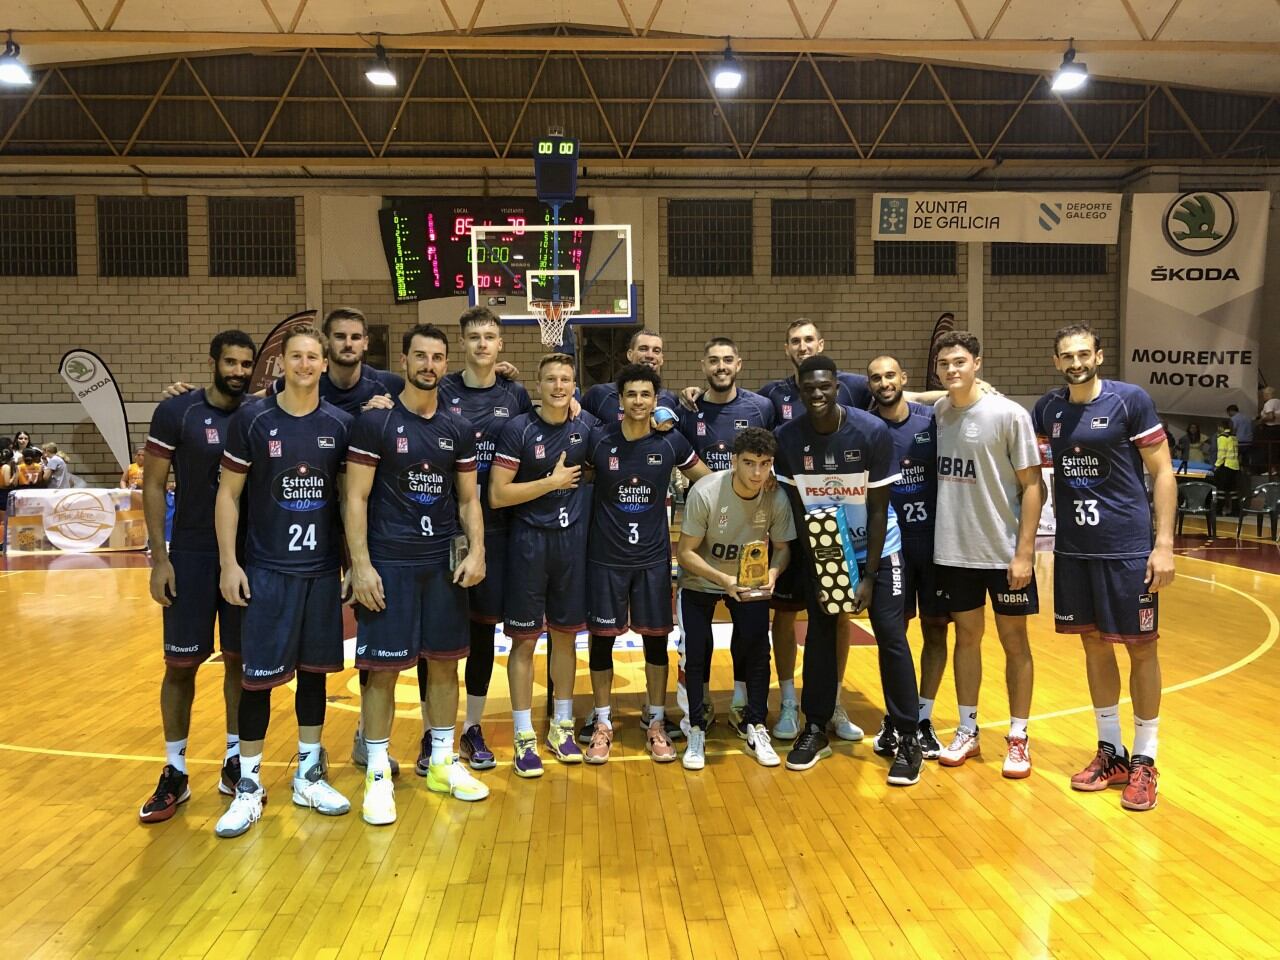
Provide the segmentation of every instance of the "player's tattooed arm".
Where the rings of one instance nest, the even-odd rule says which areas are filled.
[[[480,501],[477,477],[474,471],[455,473],[455,483],[460,521],[469,545],[468,553],[454,571],[453,582],[463,587],[470,587],[479,583],[485,578],[486,570],[482,505]]]
[[[1177,497],[1177,485],[1168,445],[1164,441],[1139,448],[1144,466],[1152,477],[1153,501],[1155,517],[1155,542],[1146,567],[1146,581],[1152,594],[1173,582],[1175,575],[1173,551],[1173,531]]]
[[[373,487],[376,467],[347,460],[345,482],[342,494],[342,512],[344,529],[350,562],[349,575],[351,600],[372,611],[385,610],[385,593],[380,576],[371,563],[368,545],[368,499]]]
[[[240,497],[246,482],[247,474],[224,468],[221,472],[220,480],[215,502],[215,532],[219,551],[220,569],[220,591],[226,602],[239,606],[247,606],[251,596],[247,576],[239,564],[236,552],[236,544],[240,513]]]
[[[1042,477],[1039,463],[1016,472],[1020,488],[1021,500],[1019,525],[1014,557],[1008,568],[1007,577],[1010,590],[1022,590],[1029,585],[1033,574],[1035,539],[1045,497],[1045,489]]]
[[[154,601],[167,608],[176,596],[176,580],[164,538],[164,524],[167,508],[165,492],[170,470],[170,459],[150,452],[143,478],[143,499],[144,513],[153,563],[150,579],[150,593]]]

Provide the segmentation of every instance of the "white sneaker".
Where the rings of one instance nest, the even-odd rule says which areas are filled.
[[[698,728],[691,727],[687,739],[687,745],[682,758],[682,766],[688,770],[702,770],[705,766],[705,732]]]
[[[220,838],[232,838],[242,835],[257,821],[261,818],[265,792],[262,787],[246,777],[238,782],[236,792],[229,808],[217,822],[214,833]]]
[[[394,787],[389,770],[369,770],[366,775],[362,811],[363,820],[372,825],[387,825],[396,821],[397,814],[394,796]]]
[[[295,805],[311,808],[326,816],[338,816],[350,812],[350,802],[324,779],[324,773],[320,764],[312,765],[305,777],[295,776],[293,780],[293,789],[292,800]]]
[[[796,701],[787,699],[781,702],[779,717],[772,731],[773,736],[785,740],[793,740],[799,735],[799,707]]]
[[[747,753],[753,755],[762,766],[769,767],[775,767],[781,765],[781,760],[772,746],[768,731],[762,723],[747,727],[746,749]]]
[[[862,740],[865,732],[857,725],[851,721],[843,705],[837,704],[833,713],[830,725],[837,737],[843,740],[856,742]]]

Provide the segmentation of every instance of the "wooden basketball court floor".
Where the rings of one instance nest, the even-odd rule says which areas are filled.
[[[804,774],[759,768],[721,722],[711,730],[708,767],[697,774],[646,759],[637,720],[644,675],[639,653],[619,655],[616,758],[604,768],[549,766],[541,781],[518,780],[507,762],[483,775],[493,795],[471,806],[431,794],[412,772],[419,731],[411,676],[405,675],[392,752],[402,761],[396,825],[372,829],[358,816],[363,777],[347,761],[358,702],[353,670],[331,677],[327,737],[335,785],[354,802],[350,816],[327,819],[290,805],[288,782],[295,742],[290,694],[276,693],[264,778],[271,796],[263,821],[242,839],[218,840],[211,829],[226,804],[216,791],[223,728],[219,663],[201,668],[190,751],[193,797],[168,824],[142,826],[135,817],[163,765],[158,715],[159,611],[147,598],[147,571],[139,566],[23,569],[12,561],[0,576],[0,756],[4,763],[5,838],[0,863],[0,940],[5,957],[114,957],[795,957],[1266,957],[1280,955],[1280,850],[1275,705],[1280,673],[1280,574],[1274,545],[1245,541],[1258,570],[1215,561],[1236,551],[1181,550],[1177,581],[1161,601],[1165,691],[1159,760],[1162,776],[1159,807],[1142,815],[1121,810],[1118,793],[1073,794],[1067,780],[1091,755],[1095,737],[1078,642],[1054,635],[1048,612],[1032,620],[1037,679],[1032,725],[1033,777],[1017,783],[1000,779],[1005,701],[999,643],[988,637],[982,711],[988,756],[954,771],[928,764],[917,787],[892,790],[869,744],[881,712],[874,649],[856,646],[845,678],[846,702],[869,736]],[[503,658],[499,658],[489,704],[488,731],[501,760],[509,761],[511,738]],[[717,654],[714,685],[722,716],[731,682],[727,654]],[[949,671],[935,713],[941,731],[956,722]],[[1051,597],[1052,557],[1039,556],[1042,597]],[[588,704],[585,655],[578,676],[578,713]],[[535,721],[541,731],[542,693],[535,691]]]

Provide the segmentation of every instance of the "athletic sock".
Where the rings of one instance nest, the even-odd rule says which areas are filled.
[[[602,707],[594,707],[595,722],[603,724],[607,728],[611,730],[612,726],[610,717],[611,713],[611,706],[606,706]]]
[[[1100,708],[1094,708],[1094,712],[1097,729],[1097,740],[1111,745],[1116,756],[1122,755],[1124,750],[1119,717],[1119,704]]]
[[[226,736],[226,751],[224,757],[224,762],[234,757],[240,757],[240,739],[238,735],[229,733]]]
[[[1027,730],[1028,722],[1028,718],[1011,718],[1010,723],[1009,738],[1028,738]]]
[[[1158,746],[1158,730],[1159,718],[1143,719],[1135,716],[1135,736],[1132,755],[1149,757],[1154,763]]]
[[[376,740],[366,739],[367,757],[367,770],[378,771],[384,771],[389,770],[389,739]]]
[[[567,720],[572,722],[573,716],[573,701],[571,698],[565,700],[555,699],[553,703],[554,709],[554,720],[558,722]]]
[[[660,706],[651,704],[648,707],[648,717],[650,724],[655,720],[661,721],[665,720],[665,705]]]
[[[531,713],[531,709],[524,710],[512,710],[514,733],[533,732]]]
[[[430,765],[438,765],[452,763],[455,732],[455,726],[447,727],[431,727],[430,732],[431,752]]]
[[[928,699],[920,698],[918,702],[918,718],[920,722],[931,721],[932,712],[935,701],[934,699]]]
[[[747,685],[745,681],[735,681],[732,698],[732,704],[739,707],[744,706],[747,702]]]
[[[794,679],[779,680],[779,687],[782,700],[787,701],[797,702],[795,683]]]
[[[187,774],[186,757],[187,739],[165,742],[166,763],[175,768],[179,773]]]
[[[977,706],[958,705],[959,719],[959,729],[965,729],[974,732],[978,729],[977,720]]]
[[[475,696],[468,694],[466,698],[466,706],[464,730],[481,724],[487,699],[487,696]]]
[[[256,786],[261,787],[261,768],[262,754],[252,755],[241,755],[241,776],[252,781]]]
[[[309,743],[298,740],[298,764],[297,777],[305,779],[308,773],[320,762],[321,746],[320,742]]]

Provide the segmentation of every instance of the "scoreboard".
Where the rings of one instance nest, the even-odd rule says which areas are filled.
[[[381,236],[397,304],[465,294],[472,283],[471,226],[476,225],[510,225],[510,232],[502,235],[502,242],[479,250],[488,262],[480,265],[478,284],[491,295],[524,296],[526,269],[583,269],[588,259],[591,232],[583,231],[560,237],[559,264],[552,263],[552,239],[546,231],[526,232],[526,225],[553,225],[552,211],[537,199],[499,199],[469,197],[452,199],[389,198],[391,205],[379,211]],[[585,198],[560,207],[559,225],[593,224],[593,216]]]

